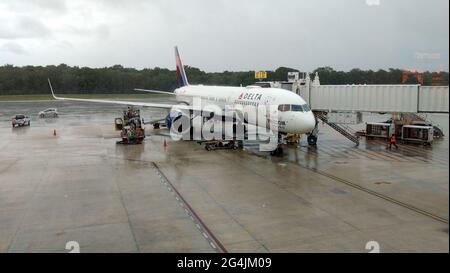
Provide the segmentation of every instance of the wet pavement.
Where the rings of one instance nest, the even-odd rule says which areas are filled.
[[[82,252],[366,252],[366,242],[377,241],[382,252],[449,252],[448,218],[449,214],[448,138],[434,142],[432,147],[401,145],[399,150],[387,150],[384,142],[377,140],[363,143],[358,147],[322,124],[317,147],[309,147],[304,139],[297,146],[287,146],[283,158],[276,158],[251,150],[235,150],[206,151],[204,147],[194,142],[173,141],[148,127],[145,144],[132,146],[116,145],[119,133],[114,131],[113,122],[124,107],[49,101],[45,102],[0,102],[0,244],[0,252],[67,252],[66,243],[73,240],[79,243]],[[9,118],[18,112],[32,116],[31,127],[11,129]],[[46,107],[59,107],[60,119],[39,119],[36,114]],[[155,110],[144,109],[141,113],[146,118],[165,115]]]

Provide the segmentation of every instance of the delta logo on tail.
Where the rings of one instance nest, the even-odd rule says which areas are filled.
[[[175,47],[175,53],[176,65],[177,83],[178,87],[181,87],[189,85],[183,65],[177,47]]]

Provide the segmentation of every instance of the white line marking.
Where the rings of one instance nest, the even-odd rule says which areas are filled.
[[[201,225],[198,224],[196,220],[188,209],[186,208],[184,203],[180,198],[175,192],[169,184],[167,180],[163,178],[161,173],[158,171],[157,173],[161,179],[160,178],[161,183],[164,183],[167,187],[168,191],[172,193],[175,197],[181,207],[184,208],[185,212],[191,219],[195,225],[196,225],[197,229],[201,231],[203,236],[209,243],[213,249],[217,250],[217,246],[211,241]],[[152,165],[152,168],[155,168],[155,171],[157,171],[156,167]]]

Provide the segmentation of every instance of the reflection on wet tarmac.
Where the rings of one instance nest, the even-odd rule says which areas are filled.
[[[173,141],[160,130],[155,131],[148,127],[146,140],[140,145],[116,145],[120,135],[113,127],[114,118],[121,115],[122,107],[49,101],[45,102],[0,103],[0,233],[0,252],[64,252],[65,243],[70,240],[80,241],[81,252],[211,252],[215,251],[177,200],[151,166],[155,163],[161,172],[190,205],[229,252],[365,252],[365,245],[370,239],[379,242],[384,252],[410,252],[415,251],[448,252],[448,224],[441,221],[448,218],[448,138],[434,142],[432,148],[400,144],[399,150],[387,150],[384,141],[363,141],[359,147],[326,127],[320,127],[318,146],[309,146],[303,138],[298,145],[286,145],[284,157],[275,157],[257,151],[257,142],[247,142],[244,150],[221,150],[209,152],[195,142]],[[11,129],[10,116],[21,112],[32,117],[31,127]],[[36,117],[39,111],[49,107],[58,107],[61,117],[47,122]],[[159,111],[143,109],[143,117],[148,120],[155,115],[165,115]],[[53,129],[57,129],[57,136],[53,136]],[[436,219],[422,212],[430,212]]]

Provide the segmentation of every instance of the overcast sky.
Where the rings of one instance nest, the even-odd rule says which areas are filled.
[[[336,69],[348,70],[352,68],[375,69],[390,67],[423,70],[449,70],[449,0],[280,0],[275,1],[215,0],[10,0],[0,0],[0,64],[29,65],[41,65],[65,63],[69,65],[101,67],[117,64],[135,68],[154,67],[174,68],[173,46],[178,45],[185,65],[194,66],[206,71],[275,69],[280,66],[287,66],[306,71],[310,71],[320,66],[331,66]]]

